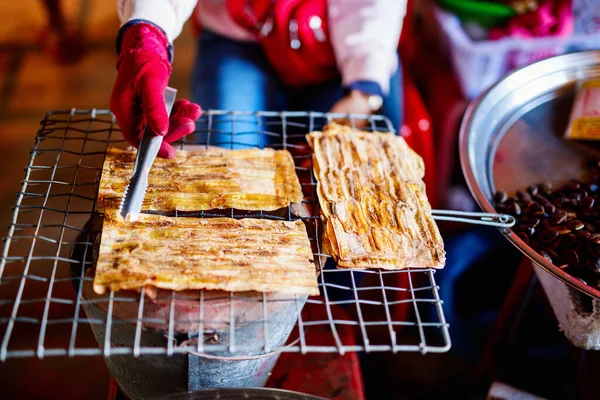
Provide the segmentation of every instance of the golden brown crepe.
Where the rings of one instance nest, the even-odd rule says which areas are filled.
[[[390,133],[372,133],[359,131],[332,123],[321,132],[311,132],[307,138],[314,152],[313,159],[314,170],[318,183],[318,195],[325,226],[323,248],[335,258],[340,268],[374,268],[391,269],[414,268],[443,268],[445,261],[445,253],[441,236],[431,214],[431,208],[425,193],[423,160],[406,143],[403,138]]]
[[[192,151],[180,150],[174,159],[156,159],[149,175],[149,185],[141,210],[162,211],[196,211],[229,208],[244,210],[256,210],[273,211],[301,201],[303,196],[301,187],[294,168],[294,163],[290,153],[285,150],[261,149],[236,150],[209,149]],[[118,209],[126,186],[131,178],[136,152],[109,147],[104,164],[98,193],[98,208],[100,212],[110,209]]]
[[[319,292],[311,247],[303,221],[290,221],[252,219],[169,217],[141,213],[139,221],[126,222],[117,216],[116,211],[108,211],[105,216],[99,253],[94,281],[94,291],[101,295],[107,290],[136,289],[149,285],[157,288],[178,290],[195,289],[206,289],[230,291],[251,291],[317,295]]]

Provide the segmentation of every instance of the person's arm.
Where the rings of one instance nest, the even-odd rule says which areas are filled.
[[[118,14],[122,24],[126,25],[141,21],[149,22],[157,26],[165,33],[168,40],[171,44],[180,34],[185,23],[191,15],[196,5],[197,0],[118,0]]]
[[[158,157],[171,158],[175,156],[175,150],[169,143],[178,140],[194,131],[196,119],[200,117],[201,107],[186,100],[175,101],[170,119],[164,103],[164,94],[171,74],[172,42],[180,33],[183,25],[194,9],[196,1],[184,0],[118,0],[119,15],[123,24],[117,36],[117,50],[119,54],[117,65],[118,73],[111,97],[110,108],[115,116],[125,140],[134,147],[138,147],[145,125],[157,134],[164,137]]]
[[[337,65],[342,77],[342,85],[350,93],[332,108],[332,112],[343,112],[370,113],[371,109],[367,102],[367,95],[376,95],[383,96],[389,92],[389,82],[397,67],[397,49],[404,17],[406,13],[406,0],[328,0],[329,28]]]

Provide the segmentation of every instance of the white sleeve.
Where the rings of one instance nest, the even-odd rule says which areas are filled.
[[[118,13],[122,24],[132,20],[140,19],[147,20],[158,26],[165,32],[170,43],[171,43],[178,37],[182,30],[184,24],[191,15],[196,5],[197,0],[117,0]]]
[[[399,39],[406,10],[407,0],[328,0],[329,24],[329,31],[338,67],[341,73],[343,82],[345,86],[357,81],[372,81],[378,83],[385,94],[389,93],[389,81],[397,67],[397,50]]]

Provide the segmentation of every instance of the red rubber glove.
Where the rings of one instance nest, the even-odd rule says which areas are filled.
[[[160,29],[150,24],[138,23],[126,29],[123,34],[120,53],[117,65],[118,73],[111,97],[110,108],[117,120],[124,138],[128,143],[137,148],[140,142],[144,125],[150,127],[155,133],[164,137],[158,156],[164,158],[174,158],[176,151],[169,143],[178,140],[194,131],[195,127],[194,121],[201,116],[201,107],[186,100],[175,101],[170,120],[164,103],[164,94],[171,72],[168,50],[169,44],[167,38]]]

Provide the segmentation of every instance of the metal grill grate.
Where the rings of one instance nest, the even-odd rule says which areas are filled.
[[[320,248],[320,218],[311,155],[304,138],[308,131],[317,129],[336,116],[331,114],[291,112],[266,112],[254,113],[211,111],[205,113],[198,124],[198,132],[185,139],[190,143],[227,147],[264,146],[287,149],[292,152],[305,195],[304,213],[289,209],[274,213],[222,210],[198,213],[202,217],[224,216],[239,218],[247,217],[291,220],[301,218],[306,224],[318,267],[321,295],[314,297],[199,291],[183,293],[160,291],[151,297],[144,293],[112,292],[105,296],[95,295],[91,289],[93,256],[100,217],[95,211],[97,190],[106,148],[110,146],[126,147],[111,113],[106,110],[78,110],[49,112],[41,124],[18,198],[0,262],[0,358],[91,355],[198,354],[207,357],[259,357],[280,351],[291,352],[409,351],[420,352],[446,352],[450,347],[450,339],[434,277],[434,270],[370,271],[353,271],[331,268]],[[375,116],[368,119],[367,130],[392,131],[386,118]],[[310,335],[314,327],[326,328],[327,335]],[[91,327],[99,346],[85,339]],[[361,118],[350,118],[353,124]]]

